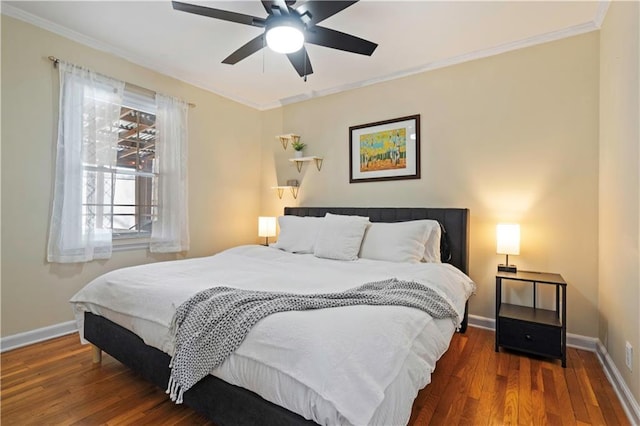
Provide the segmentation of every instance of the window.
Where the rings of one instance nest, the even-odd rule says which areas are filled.
[[[177,98],[139,88],[66,62],[57,61],[60,72],[60,101],[54,193],[47,256],[48,262],[71,263],[110,258],[114,241],[120,246],[140,247],[143,243],[151,252],[173,253],[189,249],[187,190],[187,103]]]

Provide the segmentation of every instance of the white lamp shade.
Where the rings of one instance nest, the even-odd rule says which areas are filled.
[[[280,25],[268,29],[266,33],[266,42],[269,47],[276,52],[281,53],[292,53],[301,49],[304,43],[304,36],[301,30],[295,27],[284,25]]]
[[[258,219],[258,237],[272,237],[276,235],[276,217],[266,217],[260,216]]]
[[[515,255],[519,255],[520,247],[520,225],[518,224],[503,223],[497,225],[496,229],[497,245],[497,254]]]

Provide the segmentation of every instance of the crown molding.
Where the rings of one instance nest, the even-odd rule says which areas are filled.
[[[491,48],[475,51],[438,61],[431,62],[420,66],[368,80],[337,86],[323,90],[306,92],[272,102],[259,104],[218,89],[192,76],[185,76],[179,71],[148,60],[144,60],[122,49],[87,36],[45,19],[41,18],[5,3],[1,3],[1,13],[23,21],[87,46],[119,57],[133,63],[231,100],[258,110],[263,111],[359,88],[397,79],[475,60],[489,57],[516,50],[599,30],[606,15],[610,2],[609,0],[599,0],[597,12],[593,21],[588,22],[563,29],[496,46]]]
[[[40,28],[69,39],[80,44],[96,49],[121,58],[135,64],[170,77],[247,106],[257,109],[263,109],[263,106],[220,90],[205,83],[191,76],[184,76],[177,70],[162,65],[153,61],[145,60],[123,49],[88,36],[48,20],[44,19],[3,2],[0,5],[0,13],[33,25]]]
[[[599,29],[600,29],[602,25],[608,11],[610,4],[610,0],[599,0],[598,4],[598,8],[596,12],[596,16],[594,18],[594,25]]]
[[[489,57],[516,50],[562,39],[594,31],[599,29],[595,22],[595,20],[563,29],[496,46],[491,48],[475,51],[438,61],[431,62],[414,68],[405,70],[377,78],[339,86],[319,91],[315,91],[281,99],[280,104],[286,105],[359,88],[379,83],[397,79],[475,60]],[[601,1],[603,3],[608,7],[608,1]]]

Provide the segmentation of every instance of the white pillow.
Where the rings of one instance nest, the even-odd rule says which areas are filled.
[[[356,216],[335,215],[327,213],[325,217],[316,241],[314,253],[316,257],[326,258],[340,260],[357,260],[364,234],[367,227],[370,223],[368,217]]]
[[[364,236],[359,257],[367,259],[395,262],[420,263],[425,256],[425,244],[432,227],[424,220],[402,222],[386,223],[374,222],[368,228]]]
[[[278,217],[280,231],[277,242],[269,246],[293,253],[313,253],[316,240],[322,224],[324,221],[324,217],[315,217],[307,216],[303,217],[290,215],[287,215]]]
[[[424,220],[427,224],[428,229],[427,232],[427,238],[425,243],[424,260],[426,262],[437,263],[441,263],[441,253],[440,249],[441,231],[441,227],[439,222],[435,220]]]

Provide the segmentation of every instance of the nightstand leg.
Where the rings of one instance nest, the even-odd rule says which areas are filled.
[[[501,278],[496,278],[496,291],[495,314],[495,352],[499,352],[499,316],[501,300]]]
[[[566,342],[566,286],[562,286],[562,344],[562,367],[566,369],[566,359],[567,355]]]

